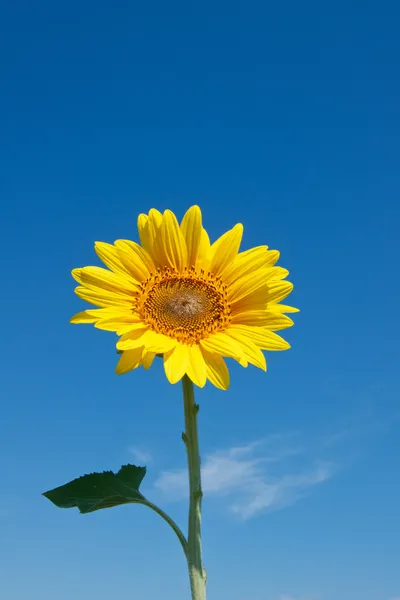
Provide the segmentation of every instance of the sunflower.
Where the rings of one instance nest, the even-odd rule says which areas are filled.
[[[117,348],[121,355],[116,370],[117,374],[122,374],[141,366],[149,370],[156,355],[162,355],[166,375],[170,383],[176,383],[186,374],[198,387],[203,387],[207,379],[218,388],[225,389],[229,388],[229,372],[223,357],[233,358],[246,368],[249,363],[266,371],[266,362],[263,350],[285,350],[291,346],[275,332],[293,326],[293,321],[283,313],[297,312],[296,308],[279,303],[293,290],[293,285],[285,279],[289,272],[275,264],[280,256],[278,251],[259,246],[243,252],[239,252],[243,231],[242,223],[236,225],[211,244],[207,233],[202,224],[202,215],[199,206],[192,206],[186,213],[180,225],[172,211],[166,210],[162,215],[156,208],[138,216],[138,228],[141,245],[129,240],[118,240],[113,243],[95,242],[95,251],[108,269],[92,266],[75,269],[71,273],[80,286],[74,290],[79,297],[100,308],[86,310],[77,314],[71,319],[71,323],[92,323],[99,329],[116,332],[118,336]]]

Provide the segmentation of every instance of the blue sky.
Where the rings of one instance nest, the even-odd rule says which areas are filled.
[[[400,11],[397,2],[220,2],[72,3],[24,2],[4,4],[1,25],[0,163],[1,233],[5,253],[2,295],[0,451],[0,595],[8,600],[188,598],[187,573],[179,545],[163,522],[146,508],[126,506],[81,517],[77,510],[58,510],[40,493],[92,470],[117,469],[125,462],[148,462],[144,492],[185,526],[186,518],[181,389],[166,382],[160,366],[120,377],[114,374],[116,359],[113,334],[69,325],[69,317],[84,306],[74,294],[71,268],[96,263],[93,241],[136,238],[136,215],[152,207],[173,209],[179,216],[194,202],[202,207],[205,223],[213,239],[238,221],[245,225],[243,248],[264,244],[282,251],[280,264],[290,270],[295,289],[291,301],[302,309],[287,336],[293,347],[288,353],[268,353],[269,373],[232,365],[232,387],[225,393],[208,386],[198,393],[204,473],[204,557],[209,576],[209,599],[241,600],[393,600],[400,596],[399,443],[398,315],[400,82],[397,75],[400,56],[398,29]]]

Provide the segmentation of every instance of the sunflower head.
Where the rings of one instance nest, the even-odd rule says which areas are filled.
[[[230,356],[246,368],[249,363],[266,370],[266,362],[262,350],[285,350],[291,346],[275,332],[291,326],[293,322],[285,313],[298,312],[295,308],[279,303],[292,291],[293,285],[285,280],[288,271],[276,265],[280,253],[262,245],[243,252],[239,252],[244,227],[239,223],[212,244],[202,224],[202,216],[199,206],[191,206],[180,224],[169,209],[162,214],[155,209],[138,217],[140,244],[127,240],[118,240],[111,244],[95,242],[96,253],[108,269],[92,266],[72,270],[72,275],[80,285],[75,290],[78,296],[97,307],[77,314],[71,319],[71,323],[93,323],[97,328],[115,332],[118,336],[117,349],[122,352],[116,371],[121,374],[141,366],[148,370],[156,354],[163,356],[166,376],[171,383],[177,383],[186,373],[196,385],[203,387],[208,379],[218,388],[225,389],[229,388],[229,373],[224,358]]]

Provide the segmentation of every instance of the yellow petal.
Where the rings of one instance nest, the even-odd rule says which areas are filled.
[[[278,261],[280,256],[280,252],[276,250],[269,250],[267,253],[266,261],[266,265],[268,266],[272,266]]]
[[[151,245],[151,251],[154,246],[156,238],[162,222],[162,218],[163,218],[162,214],[159,210],[152,208],[149,212],[148,217],[147,226],[149,238]],[[151,255],[151,252],[148,253]]]
[[[244,335],[261,349],[266,350],[277,351],[289,349],[290,345],[281,337],[275,333],[264,328],[258,327],[253,327],[245,325],[236,325],[230,327],[229,330],[230,334],[237,331],[237,334]]]
[[[197,271],[202,269],[208,273],[209,267],[211,246],[209,237],[207,231],[203,228],[202,228],[199,247],[198,250],[198,255],[196,265]]]
[[[137,368],[141,363],[142,352],[141,348],[137,349],[129,350],[123,352],[120,358],[116,368],[116,373],[119,375],[126,373],[132,370]]]
[[[247,275],[238,277],[228,288],[228,300],[233,303],[237,302],[243,299],[246,304],[246,297],[251,295],[255,291],[260,290],[264,287],[264,298],[267,293],[267,285],[270,286],[275,284],[275,280],[280,280],[290,274],[287,270],[280,267],[268,267],[266,268],[260,268],[257,270],[248,272]]]
[[[252,273],[261,268],[266,266],[267,262],[267,246],[259,246],[238,254],[229,266],[223,271],[223,278],[224,282],[231,284],[239,278],[246,276],[251,272]]]
[[[202,215],[200,209],[196,204],[188,209],[183,218],[180,228],[186,244],[187,250],[187,265],[189,268],[196,265],[201,237],[202,235]]]
[[[156,354],[163,354],[168,352],[176,346],[177,340],[163,334],[148,330],[145,335],[144,341],[144,345],[147,350],[155,353]]]
[[[96,328],[107,331],[113,331],[117,332],[122,331],[125,333],[134,330],[143,329],[144,326],[142,320],[138,317],[131,316],[129,319],[125,316],[121,318],[116,317],[108,319],[98,320],[95,325]]]
[[[148,215],[142,213],[138,215],[137,223],[138,231],[140,240],[142,247],[146,248],[146,246],[148,239],[147,229]]]
[[[104,264],[114,272],[126,275],[129,275],[129,273],[120,261],[117,249],[112,245],[107,243],[101,242],[95,242],[95,250],[97,254]]]
[[[126,334],[136,329],[135,324],[132,325],[134,326],[127,324],[129,325],[121,325],[117,328],[112,330],[116,332],[117,336],[121,336]]]
[[[194,345],[192,346],[188,346],[188,363],[186,371],[187,374],[194,384],[202,388],[206,382],[206,366],[203,355],[198,345]]]
[[[285,278],[289,275],[289,271],[287,269],[280,267],[270,267],[268,270],[267,276],[266,277],[267,281],[279,281]]]
[[[268,318],[268,311],[264,308],[257,310],[249,310],[245,308],[241,308],[232,311],[231,322],[233,324],[244,324],[256,326],[263,326],[267,322]]]
[[[223,390],[228,390],[230,383],[230,378],[228,369],[224,360],[219,354],[208,352],[203,348],[201,348],[202,353],[206,364],[206,373],[207,377],[212,384],[216,387]]]
[[[128,317],[132,315],[132,310],[131,306],[127,307],[123,306],[119,307],[117,306],[115,307],[111,306],[109,307],[94,309],[90,309],[86,310],[87,314],[96,318],[96,320],[101,319],[108,319],[114,317],[119,317],[124,315]]]
[[[115,243],[122,263],[137,282],[142,282],[148,278],[150,274],[150,272],[147,266],[143,261],[141,254],[146,252],[138,245],[136,247],[141,249],[137,252],[135,247],[130,245],[122,240],[117,240]]]
[[[170,210],[165,210],[156,242],[159,260],[162,258],[164,264],[181,273],[187,265],[187,252],[186,243],[175,216]]]
[[[268,310],[267,302],[262,302],[247,304],[247,298],[243,299],[245,300],[232,304],[231,311],[231,315],[233,316],[244,313],[252,311],[263,311]],[[258,294],[257,290],[254,294]]]
[[[83,311],[76,314],[70,319],[70,323],[75,324],[79,324],[86,323],[90,324],[91,323],[95,323],[97,319],[96,318],[88,314],[87,311]]]
[[[239,223],[213,243],[210,250],[210,271],[216,276],[220,275],[225,268],[234,260],[238,252],[242,238],[243,232],[243,225]]]
[[[109,331],[116,331],[119,336],[131,330],[140,319],[139,315],[132,313],[131,309],[120,309],[117,307],[107,307],[107,308],[88,310],[78,314],[71,318],[71,323],[95,323],[97,328]]]
[[[138,228],[141,244],[153,260],[157,267],[159,265],[156,254],[156,238],[162,219],[161,213],[155,209],[151,209],[148,215],[140,214],[138,218]]]
[[[154,352],[146,351],[148,350],[143,350],[142,359],[142,365],[146,371],[147,370],[151,367],[151,366],[156,355]]]
[[[268,283],[268,302],[273,302],[277,303],[287,297],[293,289],[293,284],[289,282],[285,281],[280,281],[276,282],[272,281]]]
[[[262,326],[272,330],[279,330],[287,328],[293,325],[295,323],[287,316],[277,312],[265,310],[248,310],[242,309],[242,312],[232,313],[232,317],[231,322],[233,325],[238,324],[257,326]]]
[[[228,291],[228,300],[232,303],[236,303],[261,288],[267,289],[266,277],[269,269],[259,269],[252,273],[248,273],[246,276],[238,278],[234,283],[229,286]]]
[[[88,267],[74,269],[71,273],[74,279],[83,286],[96,291],[109,291],[116,294],[126,294],[135,293],[138,289],[136,284],[129,278],[124,275],[115,273],[105,269],[95,266]]]
[[[208,337],[200,341],[201,347],[209,352],[216,353],[224,356],[231,357],[239,360],[243,359],[243,352],[239,344],[229,336],[224,333],[220,332],[218,333],[212,334]]]
[[[155,271],[155,266],[153,261],[151,257],[145,249],[134,241],[122,239],[115,242],[117,249],[121,248],[126,249],[126,246],[137,255],[142,261],[147,268],[150,274]]]
[[[167,378],[170,383],[174,384],[181,380],[185,373],[189,361],[188,346],[185,345],[178,342],[175,347],[175,348],[164,354],[164,367]]]
[[[169,351],[176,345],[177,341],[163,334],[157,333],[147,328],[148,326],[144,324],[142,329],[135,329],[121,336],[120,340],[117,343],[117,348],[121,350],[126,350],[142,346],[148,351],[154,352],[157,354],[162,354]]]
[[[268,310],[271,310],[276,311],[282,313],[294,313],[299,312],[299,309],[294,307],[289,306],[275,303],[272,303],[268,304]]]
[[[290,327],[294,325],[294,321],[285,315],[271,310],[272,311],[268,311],[268,321],[264,325],[265,328],[269,330],[276,331],[282,330]]]
[[[267,370],[265,357],[259,348],[245,335],[238,331],[234,329],[228,329],[226,334],[232,336],[235,340],[239,342],[249,363],[265,371]]]
[[[143,329],[136,329],[129,332],[121,336],[116,345],[118,350],[128,350],[135,349],[140,347],[142,348],[144,347],[145,337],[149,330],[148,331],[147,325],[143,325]]]
[[[113,306],[118,307],[127,307],[127,308],[132,306],[132,297],[121,294],[115,294],[106,291],[102,292],[93,290],[78,286],[74,290],[77,295],[84,300],[92,304],[103,307]]]
[[[255,306],[261,306],[266,307],[268,299],[268,295],[269,291],[267,285],[262,285],[262,286],[232,304],[232,311],[236,311],[243,308],[253,310]]]

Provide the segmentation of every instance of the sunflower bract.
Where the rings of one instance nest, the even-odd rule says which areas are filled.
[[[203,387],[207,379],[218,388],[225,389],[229,388],[229,372],[223,357],[231,357],[245,367],[251,364],[266,370],[266,362],[262,350],[285,350],[291,346],[275,332],[291,326],[294,322],[283,313],[298,312],[295,308],[280,304],[292,291],[293,285],[285,280],[288,271],[275,265],[280,253],[262,246],[239,253],[244,226],[238,224],[211,245],[207,233],[202,225],[202,215],[199,206],[192,206],[186,213],[180,225],[172,212],[168,209],[162,214],[155,209],[138,217],[138,228],[141,245],[129,240],[118,240],[113,244],[95,242],[96,253],[108,269],[94,266],[74,269],[71,274],[80,285],[75,290],[79,297],[98,307],[78,313],[71,319],[71,323],[93,323],[97,328],[115,332],[118,336],[117,349],[122,352],[116,371],[120,375],[141,366],[149,370],[156,354],[163,355],[166,376],[171,383],[177,383],[186,373],[196,385]]]

